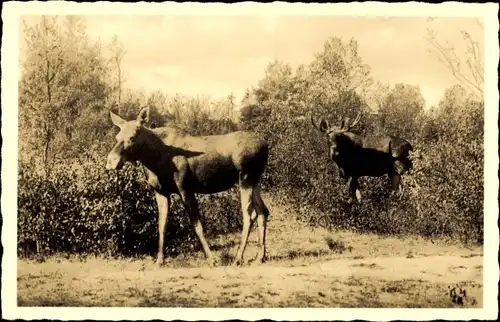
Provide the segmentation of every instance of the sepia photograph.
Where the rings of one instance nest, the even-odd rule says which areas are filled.
[[[2,74],[2,308],[6,318],[222,320],[231,318],[304,320],[359,319],[495,319],[498,314],[498,125],[498,4],[424,3],[289,4],[285,2],[220,4],[184,3],[83,3],[57,1],[49,2],[11,2],[3,7]]]

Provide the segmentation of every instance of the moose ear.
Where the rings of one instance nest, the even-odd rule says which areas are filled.
[[[126,121],[119,116],[114,113],[111,110],[110,112],[110,116],[113,123],[115,125],[120,128],[121,128]]]
[[[143,108],[140,112],[137,119],[138,125],[138,126],[142,126],[146,124],[149,120],[149,107],[145,107],[147,108]]]
[[[320,122],[319,127],[320,131],[325,132],[329,129],[329,125],[328,121],[327,121],[323,119]]]

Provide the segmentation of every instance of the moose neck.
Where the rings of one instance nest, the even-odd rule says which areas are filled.
[[[165,145],[161,139],[155,134],[151,131],[147,129],[142,129],[147,136],[144,139],[142,147],[138,153],[137,160],[143,164],[147,169],[159,177],[163,177],[166,173],[170,171],[170,167],[168,162],[171,160],[172,156],[167,145]]]

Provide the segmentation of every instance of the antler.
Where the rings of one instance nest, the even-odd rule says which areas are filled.
[[[351,123],[350,128],[352,128],[358,124],[361,118],[361,112],[359,112],[352,124]]]
[[[322,132],[326,132],[328,129],[328,122],[323,119],[320,121],[320,125],[318,126],[314,121],[312,114],[310,115],[311,121],[314,127],[318,130]]]
[[[310,117],[311,121],[313,126],[318,130],[320,130],[320,129],[316,123],[314,121],[312,113],[311,112]]]

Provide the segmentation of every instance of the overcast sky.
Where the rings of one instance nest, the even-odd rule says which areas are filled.
[[[383,19],[378,18],[338,16],[191,16],[86,16],[88,35],[107,43],[116,34],[127,50],[123,63],[123,69],[127,78],[126,86],[151,92],[158,89],[169,94],[179,93],[191,95],[202,94],[214,96],[225,96],[232,92],[240,100],[245,90],[259,81],[264,75],[264,70],[268,63],[275,59],[280,59],[294,67],[312,61],[314,53],[321,51],[324,43],[329,37],[340,36],[347,40],[352,37],[358,41],[360,56],[371,68],[373,79],[392,84],[400,82],[419,85],[428,106],[436,104],[441,97],[445,88],[457,82],[450,73],[429,51],[430,46],[425,40],[426,28],[434,28],[438,33],[439,38],[456,44],[463,43],[459,29],[466,29],[483,47],[483,32],[476,19],[464,18],[441,18],[430,21],[420,17]]]

